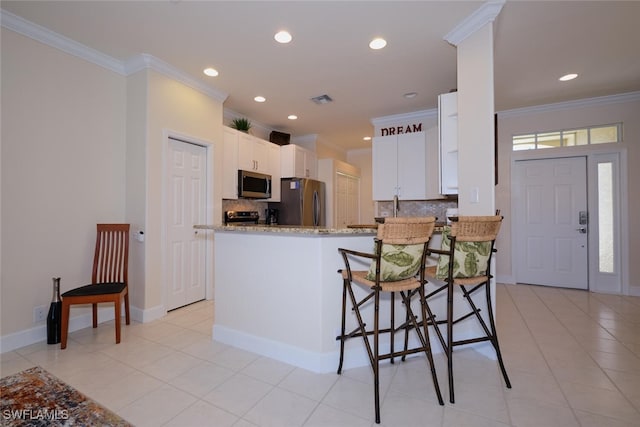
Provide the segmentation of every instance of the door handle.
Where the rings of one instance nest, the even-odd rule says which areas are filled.
[[[582,234],[586,234],[587,232],[587,231],[586,227],[581,227],[576,229],[578,231]]]

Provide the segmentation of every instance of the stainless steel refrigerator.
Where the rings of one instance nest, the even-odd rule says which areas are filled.
[[[321,226],[326,226],[325,211],[325,186],[324,182],[305,178],[283,178],[281,181],[281,202],[277,204],[279,211],[279,216],[278,223],[282,225]]]

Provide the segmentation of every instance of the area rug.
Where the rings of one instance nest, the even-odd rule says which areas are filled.
[[[0,379],[0,394],[1,398],[0,417],[0,425],[5,426],[133,426],[116,414],[105,408],[49,373],[40,367],[35,367]]]

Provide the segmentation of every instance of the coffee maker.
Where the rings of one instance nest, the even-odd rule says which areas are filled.
[[[267,225],[277,225],[278,223],[278,216],[279,212],[278,209],[273,208],[269,208],[265,210],[265,217],[266,217],[265,221]]]

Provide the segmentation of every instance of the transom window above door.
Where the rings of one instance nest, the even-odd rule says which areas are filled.
[[[520,135],[513,136],[513,151],[530,150],[589,145],[621,142],[622,138],[622,122],[617,124],[593,126],[584,128],[563,130]]]

